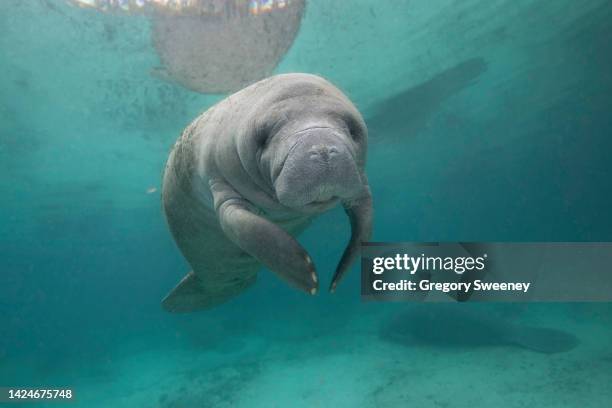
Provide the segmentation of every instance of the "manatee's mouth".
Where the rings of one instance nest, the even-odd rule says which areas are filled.
[[[284,206],[308,213],[317,212],[323,212],[334,207],[345,198],[335,194],[331,196],[327,195],[323,196],[314,195],[310,197],[296,198],[296,199],[287,201],[283,196],[279,197],[279,202]]]

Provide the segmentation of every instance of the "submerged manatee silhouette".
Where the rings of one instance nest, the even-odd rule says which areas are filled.
[[[199,0],[219,8],[219,12],[195,15],[177,15],[157,13],[154,17],[152,29],[153,43],[160,57],[162,67],[154,72],[160,77],[168,79],[194,91],[205,93],[230,93],[270,75],[291,45],[299,29],[306,0],[264,1],[253,1],[237,0],[222,2],[218,0]]]
[[[411,135],[418,134],[446,100],[473,84],[487,69],[487,63],[482,57],[477,57],[466,60],[432,76],[424,82],[391,96],[376,104],[366,116],[366,120],[371,134],[401,137],[405,135]]]
[[[577,338],[571,334],[556,329],[532,327],[511,323],[500,317],[485,313],[485,306],[454,303],[450,304],[429,304],[413,305],[399,313],[383,326],[380,334],[383,339],[406,345],[415,344],[427,344],[444,347],[474,347],[507,345],[520,347],[538,352],[549,354],[568,351],[577,346],[579,342]]]

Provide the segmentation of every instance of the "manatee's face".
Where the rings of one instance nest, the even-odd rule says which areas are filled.
[[[302,128],[294,129],[288,132],[281,132],[270,139],[262,152],[261,160],[268,174],[277,199],[281,204],[294,210],[306,213],[322,212],[332,207],[342,200],[350,200],[362,191],[363,185],[358,164],[357,145],[346,128],[323,125],[319,125],[315,123]]]

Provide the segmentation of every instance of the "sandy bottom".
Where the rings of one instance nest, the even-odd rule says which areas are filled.
[[[379,336],[380,322],[389,317],[389,310],[364,308],[359,314],[353,314],[337,324],[329,321],[320,327],[313,324],[297,329],[295,322],[270,318],[246,329],[230,328],[226,335],[216,335],[213,341],[184,330],[176,333],[183,338],[169,347],[144,347],[147,337],[121,345],[114,358],[101,361],[82,361],[82,366],[73,366],[52,374],[55,383],[71,384],[78,397],[74,407],[296,407],[540,407],[609,407],[612,401],[612,326],[607,316],[598,316],[597,311],[583,310],[579,314],[546,316],[547,326],[562,328],[580,338],[580,346],[568,352],[546,355],[510,346],[474,347],[444,347],[428,345],[406,345],[386,341]],[[543,316],[533,312],[526,319],[532,324],[542,323]]]

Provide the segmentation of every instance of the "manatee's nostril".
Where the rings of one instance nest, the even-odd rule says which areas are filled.
[[[335,146],[317,145],[313,145],[310,150],[310,158],[314,160],[315,159],[320,159],[326,162],[332,157],[337,156],[339,152],[338,148]]]

